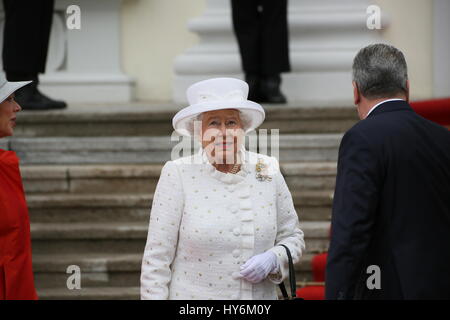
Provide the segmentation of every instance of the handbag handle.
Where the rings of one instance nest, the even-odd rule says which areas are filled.
[[[282,244],[279,245],[285,248],[288,257],[289,271],[289,278],[291,293],[291,297],[288,295],[283,281],[279,284],[280,290],[285,300],[296,299],[296,285],[295,272],[292,257],[290,251],[288,247]]]

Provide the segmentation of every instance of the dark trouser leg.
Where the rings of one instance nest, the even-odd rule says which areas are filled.
[[[260,15],[258,11],[258,7],[260,2],[259,0],[231,0],[234,32],[236,36],[241,56],[243,70],[247,74],[259,74],[260,70],[260,41],[261,43],[260,34]]]
[[[263,10],[261,16],[262,21],[261,26],[261,73],[264,75],[272,75],[290,71],[289,51],[288,32],[287,7],[287,0],[262,0]]]
[[[16,100],[24,110],[37,110],[60,109],[67,107],[66,102],[54,100],[42,94],[38,89],[39,80],[37,74],[45,72],[54,4],[54,0],[3,0],[5,11],[5,22],[3,51],[2,55],[4,68],[8,81],[15,81],[32,80],[32,83],[16,91]]]
[[[253,101],[259,101],[259,78],[261,66],[261,61],[260,46],[261,48],[260,25],[261,18],[258,9],[261,0],[231,0],[233,25],[235,36],[236,36],[241,56],[242,68],[245,74],[245,79],[249,86],[249,99]]]
[[[43,18],[43,22],[41,30],[41,41],[40,56],[38,61],[39,73],[45,73],[50,37],[52,22],[53,18],[54,4],[54,0],[44,0],[41,14]]]
[[[5,11],[5,21],[3,51],[2,55],[3,59],[3,66],[9,80],[13,81],[28,80],[33,80],[37,78],[38,73],[43,73],[45,70],[52,19],[53,12],[54,0],[3,0]]]
[[[290,71],[288,37],[287,6],[287,0],[232,0],[233,26],[238,42],[241,55],[243,69],[246,75],[246,80],[250,88],[249,99],[260,102],[279,103],[285,103],[286,99],[280,90],[281,80],[280,73]],[[262,8],[261,13],[258,7]]]
[[[286,98],[280,90],[281,82],[281,78],[280,73],[290,71],[288,33],[287,8],[287,0],[262,0],[263,10],[261,14],[261,66],[260,91],[261,101],[271,103],[286,103]]]

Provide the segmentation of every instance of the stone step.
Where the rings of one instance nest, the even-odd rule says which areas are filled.
[[[287,184],[292,192],[299,191],[326,190],[334,190],[336,180],[337,166],[336,162],[282,162],[280,165],[281,171],[285,179]]]
[[[85,288],[92,287],[138,287],[140,283],[140,277],[142,257],[142,253],[136,254],[107,254],[101,253],[99,254],[36,254],[33,258],[33,265],[35,284],[38,289],[47,288],[58,288],[62,289],[67,288],[67,280],[70,275],[66,271],[69,266],[75,265],[80,268],[81,276],[81,287]],[[312,254],[305,254],[299,262],[295,266],[297,280],[306,281],[311,281],[311,261],[314,255]]]
[[[119,254],[123,253],[132,254],[142,253],[144,249],[146,240],[148,227],[147,223],[90,223],[31,223],[31,230],[33,255],[62,253],[73,254],[78,253],[83,254],[110,253]],[[330,223],[325,221],[305,221],[300,224],[305,234],[305,239],[307,246],[306,253],[314,253],[326,251],[328,247],[328,240]]]
[[[148,222],[153,196],[150,192],[148,194],[124,195],[116,194],[112,195],[106,194],[69,194],[27,195],[27,201],[31,222],[42,223],[57,222],[61,223],[84,222]]]
[[[126,164],[120,165],[21,165],[21,172],[24,185],[27,194],[44,193],[85,193],[92,194],[137,193],[154,192],[163,164],[136,164],[132,165]],[[291,190],[330,190],[334,189],[336,170],[336,162],[295,162],[293,163],[281,163],[281,170]]]
[[[112,164],[125,163],[138,164],[162,163],[172,158],[171,153],[176,157],[187,155],[179,149],[172,149],[176,146],[181,147],[181,140],[173,140],[168,136],[158,137],[151,137],[53,137],[31,138],[10,138],[8,143],[11,150],[16,151],[21,160],[21,165],[30,164],[95,164],[99,163]],[[333,162],[337,160],[338,150],[342,134],[293,134],[291,135],[280,135],[278,144],[279,158],[280,162]],[[189,155],[196,151],[198,144],[194,148],[188,147]],[[270,143],[267,150],[270,155],[274,154],[271,150]],[[267,139],[270,142],[271,137]]]
[[[138,254],[105,254],[101,253],[95,254],[75,254],[71,255],[65,254],[53,254],[49,255],[35,254],[33,257],[33,267],[35,284],[38,289],[45,288],[67,288],[66,283],[70,274],[66,273],[68,266],[75,265],[80,268],[81,276],[81,286],[85,288],[88,287],[135,287],[139,286],[140,280],[140,273],[142,257],[142,253]]]
[[[18,114],[18,125],[15,130],[15,136],[27,137],[48,136],[70,136],[74,137],[93,136],[150,136],[157,135],[166,136],[172,133],[171,119],[176,112],[183,107],[167,103],[142,103],[138,102],[120,105],[70,105],[67,110],[35,112],[24,111]],[[348,105],[319,105],[311,103],[307,105],[290,104],[286,105],[263,105],[266,112],[266,119],[261,128],[279,128],[284,133],[334,133],[345,132],[358,120],[355,108]]]
[[[140,300],[140,287],[92,287],[82,288],[79,290],[69,290],[66,288],[46,288],[38,289],[37,293],[40,300]]]
[[[149,218],[153,198],[153,194],[150,192],[146,194],[50,194],[38,195],[34,194],[26,196],[30,215],[30,220],[34,223],[46,223],[57,222],[62,223],[83,222],[138,222],[147,223]],[[300,221],[312,221],[329,220],[331,213],[333,191],[297,191],[292,193],[294,202]]]
[[[122,164],[118,165],[104,164],[99,165],[21,165],[21,174],[25,190],[27,194],[64,193],[75,194],[79,193],[86,194],[103,194],[148,193],[154,191],[162,168],[162,164],[152,164],[148,165],[144,164]]]
[[[69,290],[66,288],[43,288],[37,290],[38,296],[40,300],[140,300],[140,287],[89,287],[83,288],[83,287],[79,290]],[[282,299],[281,293],[277,285],[276,289],[278,295],[278,299]],[[285,280],[285,285],[290,295],[289,284]],[[300,282],[297,283],[297,288],[300,288]]]

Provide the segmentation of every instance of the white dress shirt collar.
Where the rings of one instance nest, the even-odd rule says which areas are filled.
[[[389,99],[382,101],[378,103],[370,109],[366,116],[366,119],[372,111],[379,106],[384,103],[392,101],[406,101],[403,99],[396,98],[394,99]]]

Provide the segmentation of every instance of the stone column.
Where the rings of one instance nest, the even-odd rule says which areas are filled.
[[[290,53],[292,72],[283,75],[283,90],[291,102],[303,103],[318,102],[350,102],[352,93],[351,82],[351,65],[354,56],[360,48],[370,43],[380,42],[381,38],[378,30],[368,30],[366,23],[368,15],[366,11],[371,2],[367,0],[289,0]],[[198,34],[200,38],[199,44],[187,50],[175,59],[174,72],[173,98],[178,103],[186,103],[185,90],[191,83],[211,77],[226,76],[243,78],[237,44],[232,29],[230,0],[207,0],[207,6],[203,15],[190,21],[188,25],[189,30]]]
[[[433,16],[434,14],[433,23],[433,77],[434,97],[439,98],[450,97],[450,39],[447,32],[450,30],[450,1],[446,0],[433,0]]]
[[[120,18],[121,0],[56,0],[47,63],[46,73],[40,77],[42,91],[54,98],[64,99],[69,102],[127,102],[132,100],[132,94],[133,80],[121,71],[120,64]],[[66,8],[73,4],[78,5],[81,10],[81,29],[68,30],[66,26]],[[3,25],[4,15],[3,6],[0,4],[0,49],[3,44]]]

